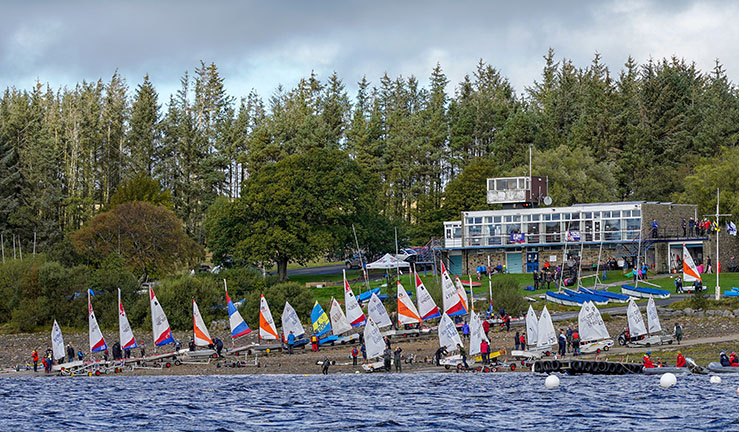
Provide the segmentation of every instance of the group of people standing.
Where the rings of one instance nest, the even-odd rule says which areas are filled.
[[[683,232],[683,237],[699,237],[715,232],[714,227],[712,222],[705,218],[701,220],[695,219],[691,216],[687,222],[685,218],[682,219],[681,225]]]

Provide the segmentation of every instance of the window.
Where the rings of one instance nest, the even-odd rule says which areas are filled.
[[[466,224],[471,225],[474,223],[474,218],[468,217],[466,220]]]
[[[627,218],[631,216],[631,211],[629,210],[625,210],[627,211],[622,211],[622,217]]]
[[[539,221],[540,219],[540,215],[538,214],[536,214],[531,216],[531,221]]]
[[[477,224],[482,224],[482,217],[478,217],[474,218],[474,223]]]
[[[495,216],[494,218],[494,222],[497,223],[498,223],[502,222],[502,220],[501,216]]]
[[[492,219],[494,218],[491,217],[485,217],[485,219],[484,220],[486,224],[488,224],[492,223]]]
[[[639,231],[640,227],[640,219],[638,218],[633,218],[629,219],[626,219],[625,222],[626,226],[626,230],[631,231]]]
[[[585,219],[592,219],[592,212],[586,212],[582,214],[584,220]]]
[[[558,242],[560,237],[559,233],[560,231],[560,226],[559,222],[545,222],[546,242],[551,243]]]
[[[632,210],[632,216],[636,217],[640,217],[640,210]]]
[[[580,213],[572,213],[571,215],[571,219],[574,220],[579,220],[580,218]]]
[[[561,216],[562,215],[554,213],[556,214],[552,214],[552,218],[551,220],[555,221],[559,221],[561,217]]]

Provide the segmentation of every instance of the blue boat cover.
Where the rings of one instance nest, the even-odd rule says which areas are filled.
[[[566,289],[565,288],[565,293],[571,296],[576,296],[578,295],[583,296],[595,302],[602,303],[600,302],[606,303],[610,300],[609,299],[603,296],[598,295],[596,294],[592,294],[585,292],[579,292]]]
[[[379,295],[380,291],[379,287],[362,293],[356,296],[356,299],[361,302],[368,301],[371,297],[373,293]]]
[[[606,290],[602,290],[582,289],[583,292],[590,293],[611,299],[618,300],[626,301],[630,299],[630,297],[626,295],[618,293],[610,292]]]
[[[631,285],[622,285],[623,288],[647,294],[658,295],[665,295],[670,294],[670,292],[665,290],[658,289],[645,287],[635,287]]]
[[[725,291],[724,294],[725,296],[730,297],[739,297],[739,291],[735,291],[731,290],[733,291]]]
[[[584,303],[590,299],[578,294],[572,295],[561,293],[546,291],[546,295],[557,299],[575,302],[580,304]]]

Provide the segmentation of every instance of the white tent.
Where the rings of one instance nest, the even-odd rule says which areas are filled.
[[[367,264],[366,267],[368,270],[379,269],[393,269],[410,267],[410,264],[407,262],[399,259],[390,254],[386,254],[376,261],[372,263]]]

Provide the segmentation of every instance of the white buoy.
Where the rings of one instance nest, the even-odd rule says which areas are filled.
[[[560,379],[555,375],[550,375],[546,378],[545,383],[545,385],[547,389],[551,389],[559,387],[560,383]]]
[[[672,373],[667,373],[663,374],[660,379],[660,386],[664,388],[668,388],[675,385],[677,380],[676,381],[676,376]]]
[[[717,376],[711,376],[710,379],[710,383],[715,384],[721,384],[722,380],[721,377]]]

